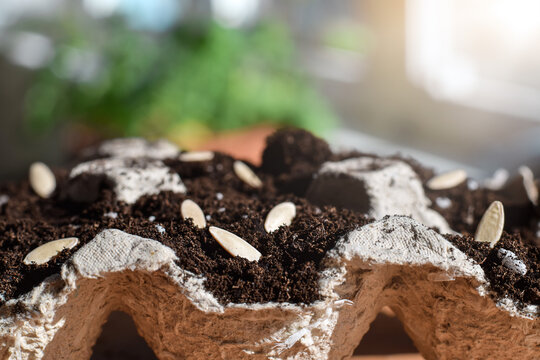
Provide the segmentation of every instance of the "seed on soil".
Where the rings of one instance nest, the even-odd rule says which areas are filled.
[[[25,264],[30,265],[32,264],[41,265],[46,263],[65,249],[71,249],[75,247],[79,242],[78,238],[74,237],[70,237],[68,238],[60,239],[48,242],[36,248],[26,255],[23,261]]]
[[[48,198],[54,191],[56,187],[56,181],[55,177],[53,173],[48,166],[41,162],[35,162],[30,166],[29,173],[29,181],[32,188],[34,192],[38,195],[43,198]]]
[[[191,219],[196,227],[200,228],[206,228],[206,222],[204,213],[200,207],[193,200],[187,199],[182,202],[181,207],[181,214],[184,219]]]
[[[252,187],[257,188],[262,187],[262,182],[259,177],[255,174],[251,168],[243,162],[238,160],[234,162],[233,168],[236,175],[243,181]]]
[[[426,184],[429,189],[434,190],[443,190],[452,188],[464,182],[467,178],[467,173],[461,169],[450,171],[436,176],[430,179]]]
[[[489,242],[492,249],[500,238],[502,234],[505,220],[503,204],[499,201],[494,201],[488,208],[482,217],[477,228],[475,236],[475,241],[482,242]]]
[[[525,188],[527,195],[529,199],[535,206],[538,205],[539,191],[535,182],[534,175],[532,171],[529,167],[525,166],[520,166],[519,170],[518,170],[521,175],[523,179],[523,184]]]
[[[266,218],[264,225],[265,230],[269,233],[276,231],[279,227],[284,226],[289,226],[296,215],[296,208],[294,203],[290,202],[284,202],[277,205],[271,209]]]
[[[214,238],[227,252],[233,256],[238,256],[246,259],[250,261],[258,261],[262,255],[260,252],[244,240],[238,236],[228,231],[214,226],[210,226],[209,230],[211,234]]]
[[[198,162],[209,161],[213,159],[214,157],[214,152],[208,151],[193,151],[189,152],[185,152],[180,154],[178,159],[184,162]]]

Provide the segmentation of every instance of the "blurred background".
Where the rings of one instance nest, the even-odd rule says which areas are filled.
[[[375,0],[300,0],[285,2],[266,0],[1,0],[0,11],[0,179],[23,177],[29,164],[38,159],[54,165],[61,163],[73,152],[100,139],[117,136],[166,137],[188,150],[237,142],[240,154],[278,126],[289,125],[307,128],[328,139],[333,145],[385,153],[404,152],[442,170],[464,166],[473,176],[486,177],[502,166],[511,171],[526,163],[538,174],[540,149],[540,2],[531,0],[397,0],[388,3]]]
[[[165,137],[186,149],[224,149],[256,162],[265,136],[280,126],[304,127],[327,139],[332,145],[388,154],[400,151],[442,171],[460,167],[479,179],[489,176],[499,167],[513,171],[522,164],[529,165],[538,177],[540,165],[540,2],[536,0],[297,0],[293,1],[241,0],[0,0],[0,180],[24,177],[31,162],[39,160],[58,166],[80,149],[105,138],[123,136]],[[364,355],[391,352],[412,353],[416,350],[390,312],[382,313],[357,352]]]

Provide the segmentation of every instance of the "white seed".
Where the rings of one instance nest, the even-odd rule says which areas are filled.
[[[214,153],[210,151],[190,151],[192,152],[187,152],[179,154],[179,160],[186,162],[196,162],[209,161],[213,159],[214,157]]]
[[[477,228],[475,236],[475,240],[479,242],[489,242],[492,249],[500,238],[502,234],[505,220],[503,204],[499,201],[494,201],[488,208],[482,217]]]
[[[539,191],[535,183],[534,176],[532,171],[529,167],[525,166],[520,166],[519,170],[518,170],[521,175],[523,179],[523,184],[525,188],[527,195],[529,199],[535,206],[538,205]]]
[[[36,194],[43,198],[48,198],[54,191],[56,187],[56,180],[54,175],[48,166],[41,162],[35,162],[30,166],[29,173],[29,178],[30,184],[32,188]]]
[[[238,256],[246,259],[252,261],[258,261],[262,255],[260,252],[244,240],[236,235],[226,230],[214,226],[210,226],[209,230],[211,234],[214,238],[227,252],[233,256]]]
[[[258,188],[262,186],[262,182],[258,176],[251,170],[251,168],[241,161],[234,161],[233,167],[235,174],[243,181],[254,188]]]
[[[464,182],[467,178],[467,173],[461,169],[450,171],[436,176],[429,180],[426,185],[429,189],[434,190],[440,190],[449,189],[454,187]]]
[[[266,218],[264,225],[265,230],[269,233],[273,232],[282,226],[289,226],[296,215],[296,208],[294,203],[290,202],[284,202],[277,205],[271,209]]]
[[[36,248],[29,253],[27,255],[24,259],[23,262],[28,265],[32,264],[41,265],[46,263],[63,250],[66,249],[71,249],[77,245],[79,241],[77,237],[72,237],[68,238],[60,239],[48,242]]]
[[[205,216],[202,210],[193,200],[187,199],[182,202],[181,207],[181,214],[184,219],[191,219],[196,227],[201,228],[206,228],[206,223]]]

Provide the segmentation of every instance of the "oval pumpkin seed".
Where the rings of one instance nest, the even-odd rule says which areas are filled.
[[[436,176],[430,179],[426,184],[429,189],[434,190],[440,190],[449,189],[454,187],[464,182],[467,178],[467,173],[461,169],[450,171]]]
[[[71,237],[69,238],[60,239],[48,242],[36,248],[26,255],[23,262],[28,265],[32,264],[41,265],[46,263],[50,260],[55,256],[65,249],[71,249],[77,245],[79,241],[77,237]]]
[[[475,235],[475,240],[481,242],[489,242],[492,249],[500,238],[502,234],[504,226],[505,219],[504,214],[504,209],[503,204],[499,201],[494,201],[488,208],[482,217],[477,228]]]
[[[181,207],[181,214],[184,219],[192,219],[194,225],[200,228],[206,228],[206,222],[204,213],[200,207],[193,200],[187,199],[182,202]]]
[[[41,162],[35,162],[30,166],[29,173],[29,181],[32,188],[36,194],[43,198],[48,198],[54,191],[56,187],[56,181],[55,177],[53,173],[47,165]]]
[[[212,225],[209,229],[210,233],[214,238],[227,252],[233,256],[238,256],[246,259],[252,261],[258,261],[262,255],[258,250],[244,240],[238,236],[228,231]]]
[[[282,226],[289,226],[296,215],[296,208],[294,203],[290,202],[284,202],[277,205],[271,209],[267,216],[264,224],[265,230],[269,233],[273,232]]]
[[[243,162],[238,160],[234,162],[233,167],[235,174],[243,181],[254,188],[258,188],[262,186],[262,182],[259,177],[255,174],[251,168]]]

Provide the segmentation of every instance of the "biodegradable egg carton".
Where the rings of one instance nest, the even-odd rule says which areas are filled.
[[[47,280],[31,292],[6,304],[0,312],[0,357],[4,359],[87,359],[105,321],[112,310],[121,310],[132,316],[139,332],[160,359],[204,359],[213,358],[236,359],[339,359],[351,354],[382,307],[388,305],[395,311],[421,353],[428,359],[463,358],[507,358],[533,359],[540,345],[538,320],[533,319],[534,308],[528,313],[519,312],[509,300],[497,304],[485,296],[486,283],[482,269],[435,232],[407,217],[391,217],[362,227],[345,236],[328,255],[320,283],[323,300],[307,305],[282,304],[222,305],[203,286],[204,279],[181,269],[174,262],[175,256],[172,250],[153,240],[140,238],[117,230],[106,230],[74,254],[70,262],[63,266],[61,275]]]
[[[49,278],[25,295],[7,302],[0,310],[0,359],[88,359],[104,323],[113,310],[124,311],[132,317],[139,332],[160,359],[342,359],[350,356],[381,308],[388,305],[395,311],[425,359],[484,358],[506,358],[535,359],[540,345],[538,308],[533,305],[519,310],[509,298],[495,301],[487,295],[488,285],[482,269],[438,233],[410,217],[391,216],[358,228],[342,237],[326,257],[320,280],[321,300],[311,304],[268,303],[264,304],[220,304],[204,286],[204,278],[184,270],[175,263],[176,256],[171,249],[154,240],[142,238],[112,229],[104,231],[74,253],[58,275]],[[371,165],[359,171],[367,161],[363,160],[354,166],[355,175],[345,163],[345,175],[356,177],[361,173],[363,186],[373,208],[401,214],[412,204],[428,204],[423,192],[414,182],[420,181],[402,164],[388,164],[373,170]],[[429,226],[445,227],[444,221],[425,206],[415,206],[411,215]],[[414,191],[404,184],[400,193],[380,185],[381,176],[399,181],[405,171]]]

